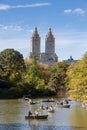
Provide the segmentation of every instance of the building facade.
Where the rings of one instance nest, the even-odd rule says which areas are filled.
[[[29,58],[35,57],[36,61],[41,63],[46,64],[50,66],[54,64],[54,63],[58,61],[58,57],[55,52],[55,39],[52,33],[51,28],[49,28],[48,32],[45,39],[45,52],[43,53],[41,53],[41,39],[38,33],[37,28],[36,26],[34,30],[34,31],[30,40],[30,49]]]

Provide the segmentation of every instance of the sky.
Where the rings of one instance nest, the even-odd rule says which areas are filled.
[[[48,31],[48,27],[49,29],[50,27],[55,38],[55,52],[58,56],[59,61],[66,60],[71,56],[76,60],[81,59],[84,54],[87,50],[87,0],[0,0],[0,52],[8,48],[12,48],[18,51],[22,54],[23,54],[24,58],[28,56],[29,55],[30,41],[35,25],[36,26],[38,30],[38,32],[41,38],[41,52],[45,52],[45,38]]]

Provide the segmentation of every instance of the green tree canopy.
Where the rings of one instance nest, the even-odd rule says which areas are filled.
[[[65,62],[57,62],[59,63],[55,63],[52,67],[51,65],[51,69],[52,73],[59,72],[60,73],[61,72],[65,72],[65,74],[69,65]]]
[[[6,78],[11,74],[14,72],[16,73],[20,71],[23,71],[25,69],[25,65],[24,61],[23,56],[24,55],[20,54],[21,53],[13,49],[5,49],[4,51],[0,52],[0,66],[1,64],[0,73],[0,77],[4,78],[2,77]]]
[[[29,82],[36,83],[39,77],[39,68],[37,63],[35,59],[36,58],[32,58],[32,62],[27,68],[27,78]]]

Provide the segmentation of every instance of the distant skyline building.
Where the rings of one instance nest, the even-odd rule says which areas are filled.
[[[54,64],[56,62],[58,62],[58,57],[55,52],[55,39],[52,33],[51,28],[49,28],[48,32],[45,39],[45,52],[43,53],[41,53],[41,39],[38,33],[37,28],[36,26],[34,29],[34,31],[30,40],[30,49],[29,58],[35,57],[36,61],[41,63],[46,64],[50,66]]]
[[[77,60],[74,60],[71,55],[70,58],[66,60],[62,60],[65,62],[70,65],[71,64],[77,62]]]

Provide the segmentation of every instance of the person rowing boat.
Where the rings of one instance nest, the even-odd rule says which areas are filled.
[[[31,110],[29,110],[28,115],[29,116],[33,115],[32,114]]]

